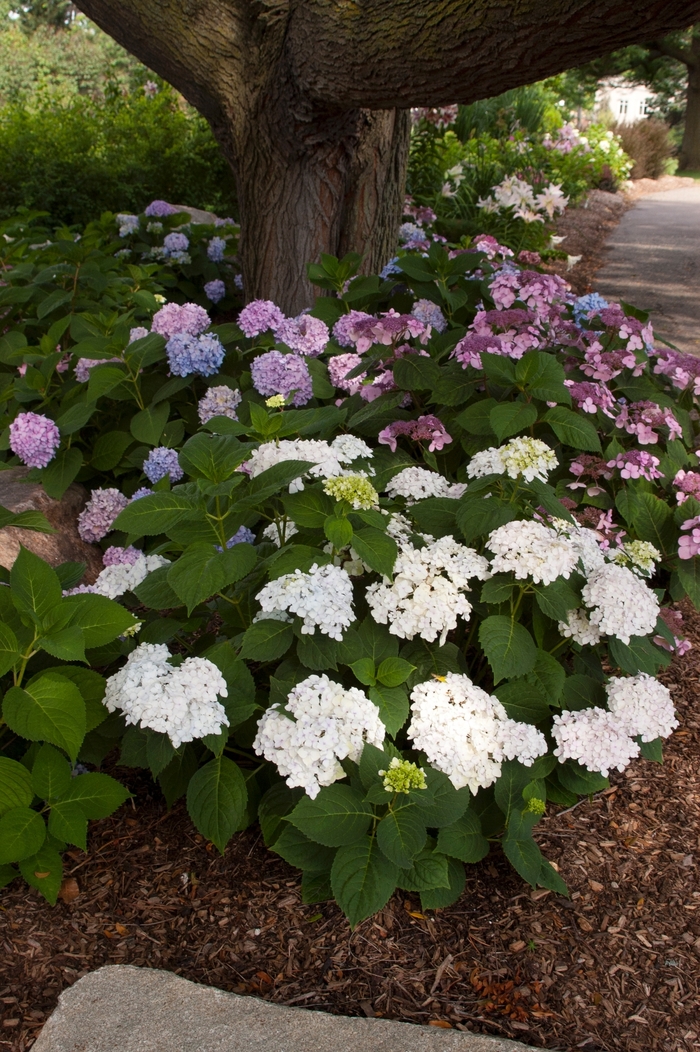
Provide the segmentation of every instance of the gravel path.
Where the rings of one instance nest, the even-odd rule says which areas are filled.
[[[700,185],[647,195],[623,215],[605,250],[604,262],[595,279],[595,287],[603,296],[628,302],[651,313],[657,336],[677,346],[680,350],[700,355]]]

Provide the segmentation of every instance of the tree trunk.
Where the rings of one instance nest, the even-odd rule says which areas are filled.
[[[396,243],[402,212],[410,132],[410,112],[399,110],[356,110],[325,117],[290,112],[289,106],[271,106],[269,98],[244,121],[240,121],[234,143],[226,129],[220,140],[235,172],[241,217],[240,255],[246,299],[262,297],[272,299],[289,315],[313,304],[314,290],[306,276],[305,263],[317,261],[322,253],[340,256],[352,250],[364,256],[362,272],[375,272],[387,262]]]
[[[692,62],[688,66],[688,87],[687,91],[685,125],[679,160],[679,171],[700,171],[700,31],[696,28],[691,41],[691,49]]]

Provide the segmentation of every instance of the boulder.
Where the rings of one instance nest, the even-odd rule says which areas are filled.
[[[22,545],[39,556],[53,566],[69,561],[86,563],[87,567],[85,578],[90,583],[94,581],[102,568],[102,554],[99,548],[83,541],[78,534],[77,519],[88,498],[88,494],[84,487],[74,483],[65,492],[61,500],[49,498],[40,484],[25,481],[30,469],[22,467],[0,471],[0,505],[12,512],[41,511],[57,532],[49,535],[17,527],[7,527],[0,529],[0,565],[8,569],[12,567]]]

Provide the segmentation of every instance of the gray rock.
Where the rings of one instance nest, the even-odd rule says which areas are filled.
[[[179,205],[172,206],[181,212],[187,212],[190,216],[190,222],[198,224],[213,224],[217,218],[215,214],[208,211],[189,206]]]
[[[87,491],[81,486],[74,483],[68,488],[60,501],[50,498],[40,484],[25,482],[29,468],[13,468],[0,472],[0,505],[13,512],[41,511],[57,532],[52,534],[44,534],[16,527],[6,527],[0,530],[0,565],[10,570],[19,552],[21,544],[54,566],[66,561],[85,562],[87,566],[86,579],[92,583],[102,568],[102,555],[98,548],[81,540],[77,530],[77,517],[87,501]]]
[[[57,1007],[33,1047],[33,1052],[527,1052],[526,1046],[509,1040],[386,1020],[339,1016],[297,1008],[282,1007],[253,997],[235,995],[185,980],[168,972],[127,966],[106,966],[86,976],[62,994]]]

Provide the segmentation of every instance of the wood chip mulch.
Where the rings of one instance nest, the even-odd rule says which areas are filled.
[[[666,745],[664,766],[640,760],[612,781],[611,788],[565,812],[550,808],[536,835],[545,855],[558,864],[572,894],[570,900],[525,886],[497,853],[468,870],[466,891],[453,908],[423,914],[417,896],[399,892],[382,912],[352,932],[334,905],[302,906],[296,872],[265,849],[256,828],[234,838],[223,858],[193,830],[181,802],[169,813],[145,776],[131,777],[135,800],[109,819],[92,824],[88,854],[71,852],[62,899],[53,909],[18,880],[0,896],[0,1049],[4,1052],[29,1050],[62,990],[104,963],[163,968],[195,981],[289,1005],[351,1015],[377,1016],[510,1037],[536,1047],[594,1052],[676,1052],[700,1049],[700,715],[700,615],[686,617],[686,630],[697,646],[664,673],[676,700],[681,725]]]
[[[555,261],[541,268],[548,272],[560,274],[571,286],[578,296],[593,291],[595,275],[604,262],[605,243],[626,210],[634,203],[627,194],[592,190],[581,205],[575,208],[570,208],[556,220],[556,234],[566,239],[557,247],[572,257],[582,257],[570,268],[566,259]]]

